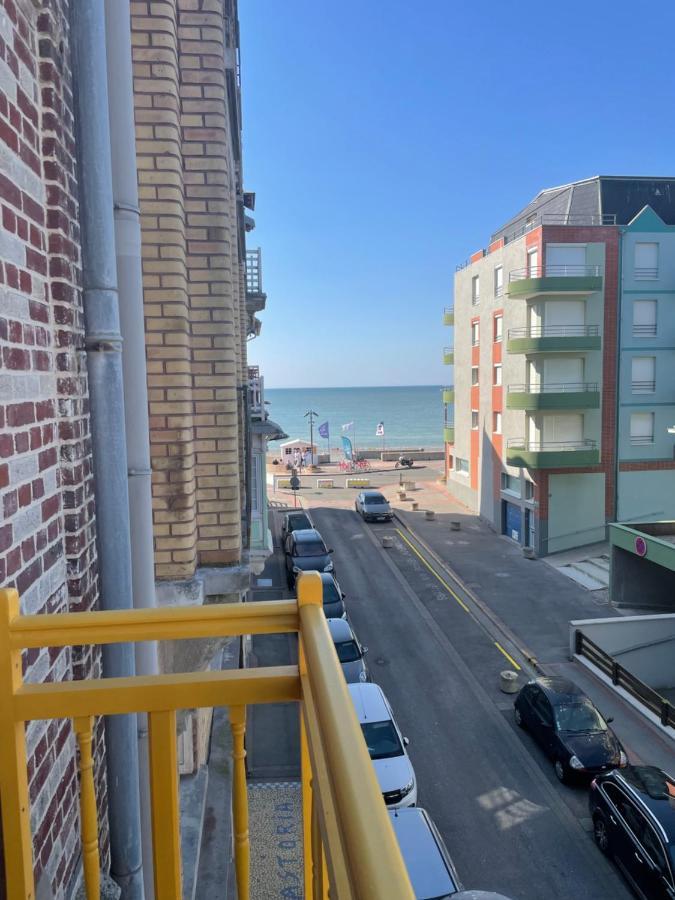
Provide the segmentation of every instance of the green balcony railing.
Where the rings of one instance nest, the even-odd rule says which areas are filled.
[[[543,295],[579,296],[589,294],[602,289],[603,280],[601,266],[556,266],[552,265],[547,267],[533,266],[511,271],[509,276],[508,297],[525,299]]]
[[[450,444],[454,444],[455,438],[455,431],[454,424],[445,424],[443,429],[444,435],[444,442]]]
[[[446,387],[442,389],[442,402],[445,404],[450,404],[454,403],[455,395],[454,386],[452,387]]]
[[[551,469],[594,466],[599,464],[600,456],[596,441],[592,440],[571,441],[565,442],[528,441],[522,437],[507,440],[506,461],[508,465],[532,469]]]
[[[443,324],[446,326],[454,326],[454,307],[446,307],[444,311],[443,318]]]
[[[454,352],[453,348],[447,347],[443,351],[443,364],[450,365],[454,364]]]
[[[600,406],[599,388],[597,383],[572,382],[568,383],[553,383],[540,385],[512,384],[508,386],[507,400],[506,404],[507,409],[532,411],[543,410],[596,409]]]
[[[601,342],[598,326],[589,326],[585,325],[575,326],[531,326],[509,329],[507,343],[507,352],[512,353],[534,353],[568,351],[591,351],[600,350]]]

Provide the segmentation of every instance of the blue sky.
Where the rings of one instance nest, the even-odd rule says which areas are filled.
[[[249,362],[260,364],[270,387],[435,384],[448,383],[450,372],[441,364],[441,348],[452,333],[440,324],[443,307],[451,304],[455,265],[486,244],[490,233],[543,188],[597,174],[675,175],[675,70],[671,61],[675,2],[657,0],[641,5],[605,0],[569,0],[564,5],[448,0],[428,0],[415,4],[394,0],[240,0],[245,186],[256,191],[256,230],[249,235],[249,245],[263,247],[263,277],[268,299],[261,336],[249,344]]]

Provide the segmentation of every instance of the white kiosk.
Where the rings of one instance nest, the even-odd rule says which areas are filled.
[[[306,455],[306,464],[318,465],[318,453],[316,445],[312,446],[308,440],[296,439],[292,439],[280,444],[281,463],[285,465],[289,463],[296,466],[296,460],[301,460],[304,452]],[[311,450],[311,462],[310,459],[310,448]]]

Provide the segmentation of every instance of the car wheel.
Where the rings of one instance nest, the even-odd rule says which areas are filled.
[[[606,821],[604,817],[601,813],[596,813],[593,818],[593,833],[596,844],[603,854],[608,855],[610,851],[610,844],[609,833]]]
[[[569,780],[569,772],[567,767],[562,760],[558,759],[555,762],[554,767],[555,773],[559,781],[564,784],[567,784]]]
[[[525,729],[525,723],[520,710],[517,706],[514,706],[514,718],[517,725],[521,728]]]

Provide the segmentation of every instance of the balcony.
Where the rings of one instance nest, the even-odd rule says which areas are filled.
[[[551,442],[529,441],[523,438],[508,439],[506,454],[506,461],[508,465],[532,469],[551,469],[593,466],[599,464],[600,456],[596,441],[588,440],[565,442]]]
[[[455,431],[454,424],[450,424],[446,423],[443,430],[445,443],[454,445],[455,439]]]
[[[601,266],[560,266],[536,267],[532,266],[512,271],[509,276],[508,295],[513,298],[532,299],[537,297],[554,296],[561,298],[587,296],[602,289],[603,280]]]
[[[11,898],[35,898],[25,723],[36,720],[71,719],[79,748],[77,757],[83,873],[87,900],[99,899],[100,883],[97,804],[92,761],[92,732],[94,717],[143,712],[148,713],[151,820],[156,898],[176,900],[182,896],[176,730],[177,710],[199,707],[229,706],[232,737],[233,844],[238,900],[249,900],[250,854],[245,739],[247,704],[299,703],[302,769],[304,896],[384,900],[414,900],[414,895],[323,612],[319,573],[306,573],[298,579],[298,600],[21,616],[18,592],[0,589],[0,660],[1,672],[0,734],[3,750],[2,795],[6,880]],[[129,642],[296,632],[299,640],[300,665],[29,684],[22,683],[22,649]],[[276,847],[268,846],[263,851],[273,855]]]
[[[261,248],[246,251],[246,300],[247,312],[252,315],[263,310],[266,303],[266,295],[263,291],[262,284],[262,271]]]
[[[443,325],[448,326],[454,326],[455,321],[454,316],[454,307],[447,307],[444,309],[443,320]]]
[[[601,344],[598,326],[573,326],[532,326],[509,329],[507,344],[507,353],[541,353],[565,351],[593,351],[600,350]]]
[[[595,409],[599,408],[600,402],[599,388],[597,383],[555,383],[538,385],[512,384],[508,386],[506,409],[533,411],[542,410],[562,410]]]
[[[454,403],[455,394],[454,387],[446,387],[442,389],[442,402],[445,404],[450,404]]]
[[[252,420],[264,419],[266,415],[264,396],[264,378],[260,374],[258,366],[248,366],[248,391],[249,413]]]
[[[443,351],[443,363],[446,365],[454,365],[454,350],[450,347],[446,347]]]

